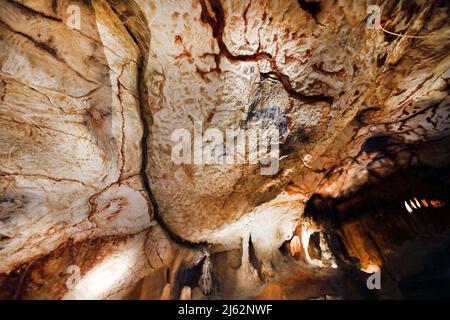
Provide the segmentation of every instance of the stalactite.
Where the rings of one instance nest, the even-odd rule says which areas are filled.
[[[207,254],[204,259],[204,261],[202,267],[202,273],[199,280],[199,286],[201,289],[204,295],[210,295],[213,291],[212,267],[209,255]]]

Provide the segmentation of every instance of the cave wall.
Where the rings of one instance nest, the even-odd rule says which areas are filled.
[[[310,293],[299,293],[295,285],[306,272],[292,271],[286,279],[276,264],[286,262],[278,249],[302,229],[312,234],[315,224],[303,216],[305,204],[314,193],[340,199],[410,166],[444,167],[449,165],[450,104],[449,9],[446,1],[380,1],[384,28],[407,37],[367,28],[368,2],[358,1],[275,1],[200,0],[184,1],[54,1],[2,0],[0,19],[0,294],[2,298],[137,298],[179,297],[183,290],[175,285],[181,266],[193,267],[211,254],[213,268],[231,252],[242,255],[239,264],[222,272],[235,274],[224,296],[242,294],[239,282],[252,287],[245,296],[307,298],[318,295],[312,285]],[[271,175],[261,175],[261,164],[237,163],[222,165],[175,164],[171,158],[172,134],[175,129],[187,129],[194,138],[196,122],[204,131],[209,128],[250,132],[274,126],[280,130],[279,170]],[[97,291],[91,288],[93,280],[103,269],[110,273],[110,282]],[[70,28],[68,7],[75,4],[80,10],[80,28]],[[322,278],[310,280],[320,286],[330,282],[326,270]],[[283,284],[264,285],[278,277],[285,279]],[[197,289],[187,297],[205,298]],[[71,287],[71,279],[78,271],[80,279]],[[328,292],[331,296],[344,294],[336,288]],[[313,260],[302,258],[307,267]]]

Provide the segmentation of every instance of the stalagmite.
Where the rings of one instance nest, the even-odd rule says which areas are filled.
[[[192,295],[192,291],[191,287],[187,286],[184,286],[182,289],[179,300],[191,300]]]

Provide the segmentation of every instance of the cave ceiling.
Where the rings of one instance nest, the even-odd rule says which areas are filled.
[[[377,298],[396,298],[416,294],[405,289],[439,252],[448,260],[450,157],[450,7],[448,1],[410,1],[178,0],[120,0],[63,1],[0,0],[0,299],[93,299],[124,298],[141,299],[268,298],[307,299],[320,297],[359,298],[374,297],[361,286],[369,274],[381,270],[385,285]],[[370,4],[380,9],[379,25],[370,26]],[[270,139],[271,154],[258,154],[263,139]],[[182,145],[182,161],[174,160],[174,144]],[[236,134],[237,151],[228,141],[228,132]]]

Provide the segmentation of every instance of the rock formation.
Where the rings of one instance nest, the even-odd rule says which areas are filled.
[[[205,299],[228,298],[286,299],[341,299],[425,297],[449,293],[425,286],[438,279],[450,283],[444,271],[449,265],[450,101],[450,5],[445,1],[238,0],[113,0],[67,1],[0,0],[0,299]],[[383,284],[380,290],[368,290],[365,279],[380,270]]]

